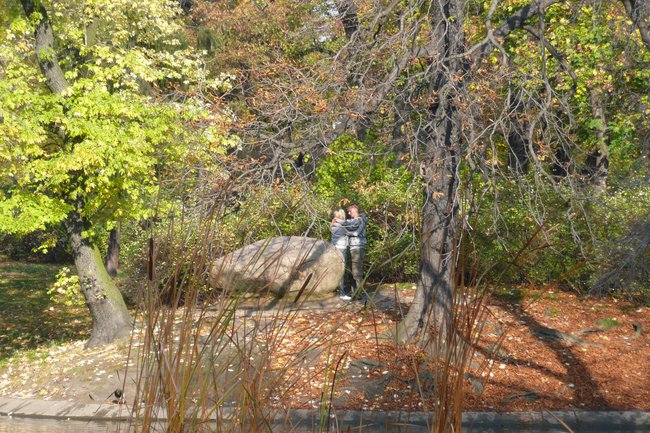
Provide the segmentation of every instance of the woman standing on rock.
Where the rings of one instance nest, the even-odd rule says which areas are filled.
[[[346,220],[345,210],[341,209],[337,209],[333,214],[333,219],[330,225],[330,229],[333,245],[340,251],[343,256],[344,272],[339,285],[338,295],[343,300],[349,300],[352,298],[345,292],[345,275],[348,267],[347,262],[348,236],[347,231],[344,225]]]

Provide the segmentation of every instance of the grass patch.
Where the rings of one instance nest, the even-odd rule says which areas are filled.
[[[620,321],[619,323],[616,319],[610,318],[603,318],[605,319],[601,319],[596,322],[598,326],[602,328],[606,331],[617,328],[617,327],[621,326]]]
[[[0,367],[3,360],[13,356],[18,352],[28,352],[48,343],[87,339],[91,328],[91,319],[85,307],[66,307],[53,304],[47,292],[49,286],[55,281],[55,277],[62,265],[5,261],[1,261],[0,266],[0,322]]]
[[[545,299],[549,301],[552,301],[557,302],[561,300],[561,298],[560,294],[554,292],[552,293],[545,293],[543,297]]]
[[[546,309],[546,313],[547,317],[555,317],[559,315],[560,311],[554,308],[548,307]]]
[[[503,301],[511,303],[521,303],[525,295],[524,291],[518,288],[499,288],[494,290],[494,294],[497,298]]]

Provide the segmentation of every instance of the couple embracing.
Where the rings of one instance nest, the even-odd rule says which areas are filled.
[[[350,294],[346,293],[345,280],[345,271],[339,286],[339,297],[344,300],[348,300],[353,299],[351,295],[360,296],[363,277],[363,263],[365,252],[365,247],[367,242],[366,235],[367,218],[364,213],[360,212],[357,204],[351,204],[348,208],[348,218],[346,218],[345,210],[341,209],[334,211],[333,219],[330,226],[333,245],[343,254],[346,273],[350,268],[353,280],[353,284]],[[348,249],[349,251],[349,261],[348,258]]]

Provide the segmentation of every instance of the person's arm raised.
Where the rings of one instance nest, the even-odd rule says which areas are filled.
[[[356,218],[352,219],[348,219],[342,222],[342,226],[346,229],[348,237],[349,236],[355,237],[359,235],[358,234],[360,227],[363,222],[359,218]]]

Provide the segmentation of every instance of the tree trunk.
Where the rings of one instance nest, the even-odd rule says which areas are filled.
[[[359,20],[357,8],[353,0],[337,0],[335,3],[337,11],[344,29],[348,44],[353,58],[358,47],[354,46],[359,43],[358,37],[359,27]],[[357,140],[363,142],[366,140],[368,132],[372,125],[371,113],[375,110],[365,110],[365,103],[361,103],[354,124],[355,133]],[[352,61],[349,66],[348,80],[348,84],[350,88],[360,87],[362,78],[364,72]]]
[[[440,29],[438,53],[442,63],[430,76],[429,94],[436,98],[429,108],[427,122],[421,128],[422,132],[419,138],[423,146],[423,157],[420,168],[424,184],[421,233],[420,275],[416,295],[407,315],[397,328],[397,340],[407,341],[417,338],[422,345],[428,344],[428,332],[433,325],[442,336],[440,341],[444,341],[451,324],[453,301],[453,272],[455,260],[457,236],[455,237],[458,157],[460,146],[460,115],[456,102],[463,85],[461,78],[467,66],[458,54],[464,51],[463,17],[465,0],[447,0],[432,11],[432,28]]]
[[[455,207],[453,203],[456,188],[455,171],[455,155],[449,149],[439,148],[434,157],[429,160],[428,174],[431,174],[423,189],[424,201],[422,212],[421,237],[421,252],[419,278],[416,294],[407,315],[399,325],[397,331],[397,339],[403,342],[417,340],[423,344],[427,343],[427,333],[433,325],[443,334],[447,333],[451,318],[453,291],[453,268],[455,252],[453,230]]]
[[[80,285],[93,320],[93,332],[85,347],[92,347],[110,342],[117,338],[127,335],[132,327],[132,321],[121,294],[113,283],[106,270],[97,247],[82,237],[84,222],[78,213],[74,212],[69,215],[66,223],[73,251],[75,263],[80,280]],[[40,20],[35,30],[35,51],[48,86],[53,93],[59,94],[67,89],[69,85],[58,62],[54,45],[54,38],[51,24],[42,2],[33,0],[21,0],[24,11],[28,19],[35,12],[40,13]]]
[[[28,18],[35,12],[40,13],[40,20],[35,30],[35,42],[36,54],[42,71],[46,79],[47,85],[53,93],[58,94],[64,91],[68,86],[67,81],[58,63],[56,53],[53,46],[54,38],[51,25],[45,8],[41,2],[37,2],[33,0],[22,0],[23,8]]]
[[[530,156],[529,152],[530,144],[527,132],[527,123],[525,120],[525,114],[522,106],[523,104],[518,95],[515,93],[510,95],[509,101],[510,119],[508,135],[507,139],[508,145],[508,167],[513,174],[519,175],[527,173],[530,165]]]
[[[634,26],[638,29],[641,38],[649,51],[650,49],[650,3],[646,0],[622,0],[627,14],[632,21]]]
[[[357,8],[353,0],[337,0],[335,4],[336,4],[336,8],[341,20],[348,41],[351,40],[354,35],[358,30],[359,22]]]
[[[106,269],[108,273],[111,277],[116,277],[119,269],[119,262],[121,235],[121,224],[119,223],[110,231],[108,240],[107,253],[104,262]]]
[[[98,248],[82,236],[84,223],[77,213],[68,216],[67,227],[74,256],[75,265],[77,270],[83,295],[92,317],[93,328],[91,336],[86,344],[87,348],[105,344],[129,334],[133,323],[121,294],[109,276],[103,263]]]
[[[602,101],[602,97],[597,90],[590,89],[590,102],[594,119],[598,121],[596,128],[596,139],[597,137],[596,147],[586,159],[585,168],[585,174],[586,174],[598,193],[604,193],[606,190],[606,185],[609,163],[609,149],[607,129],[607,122]]]

